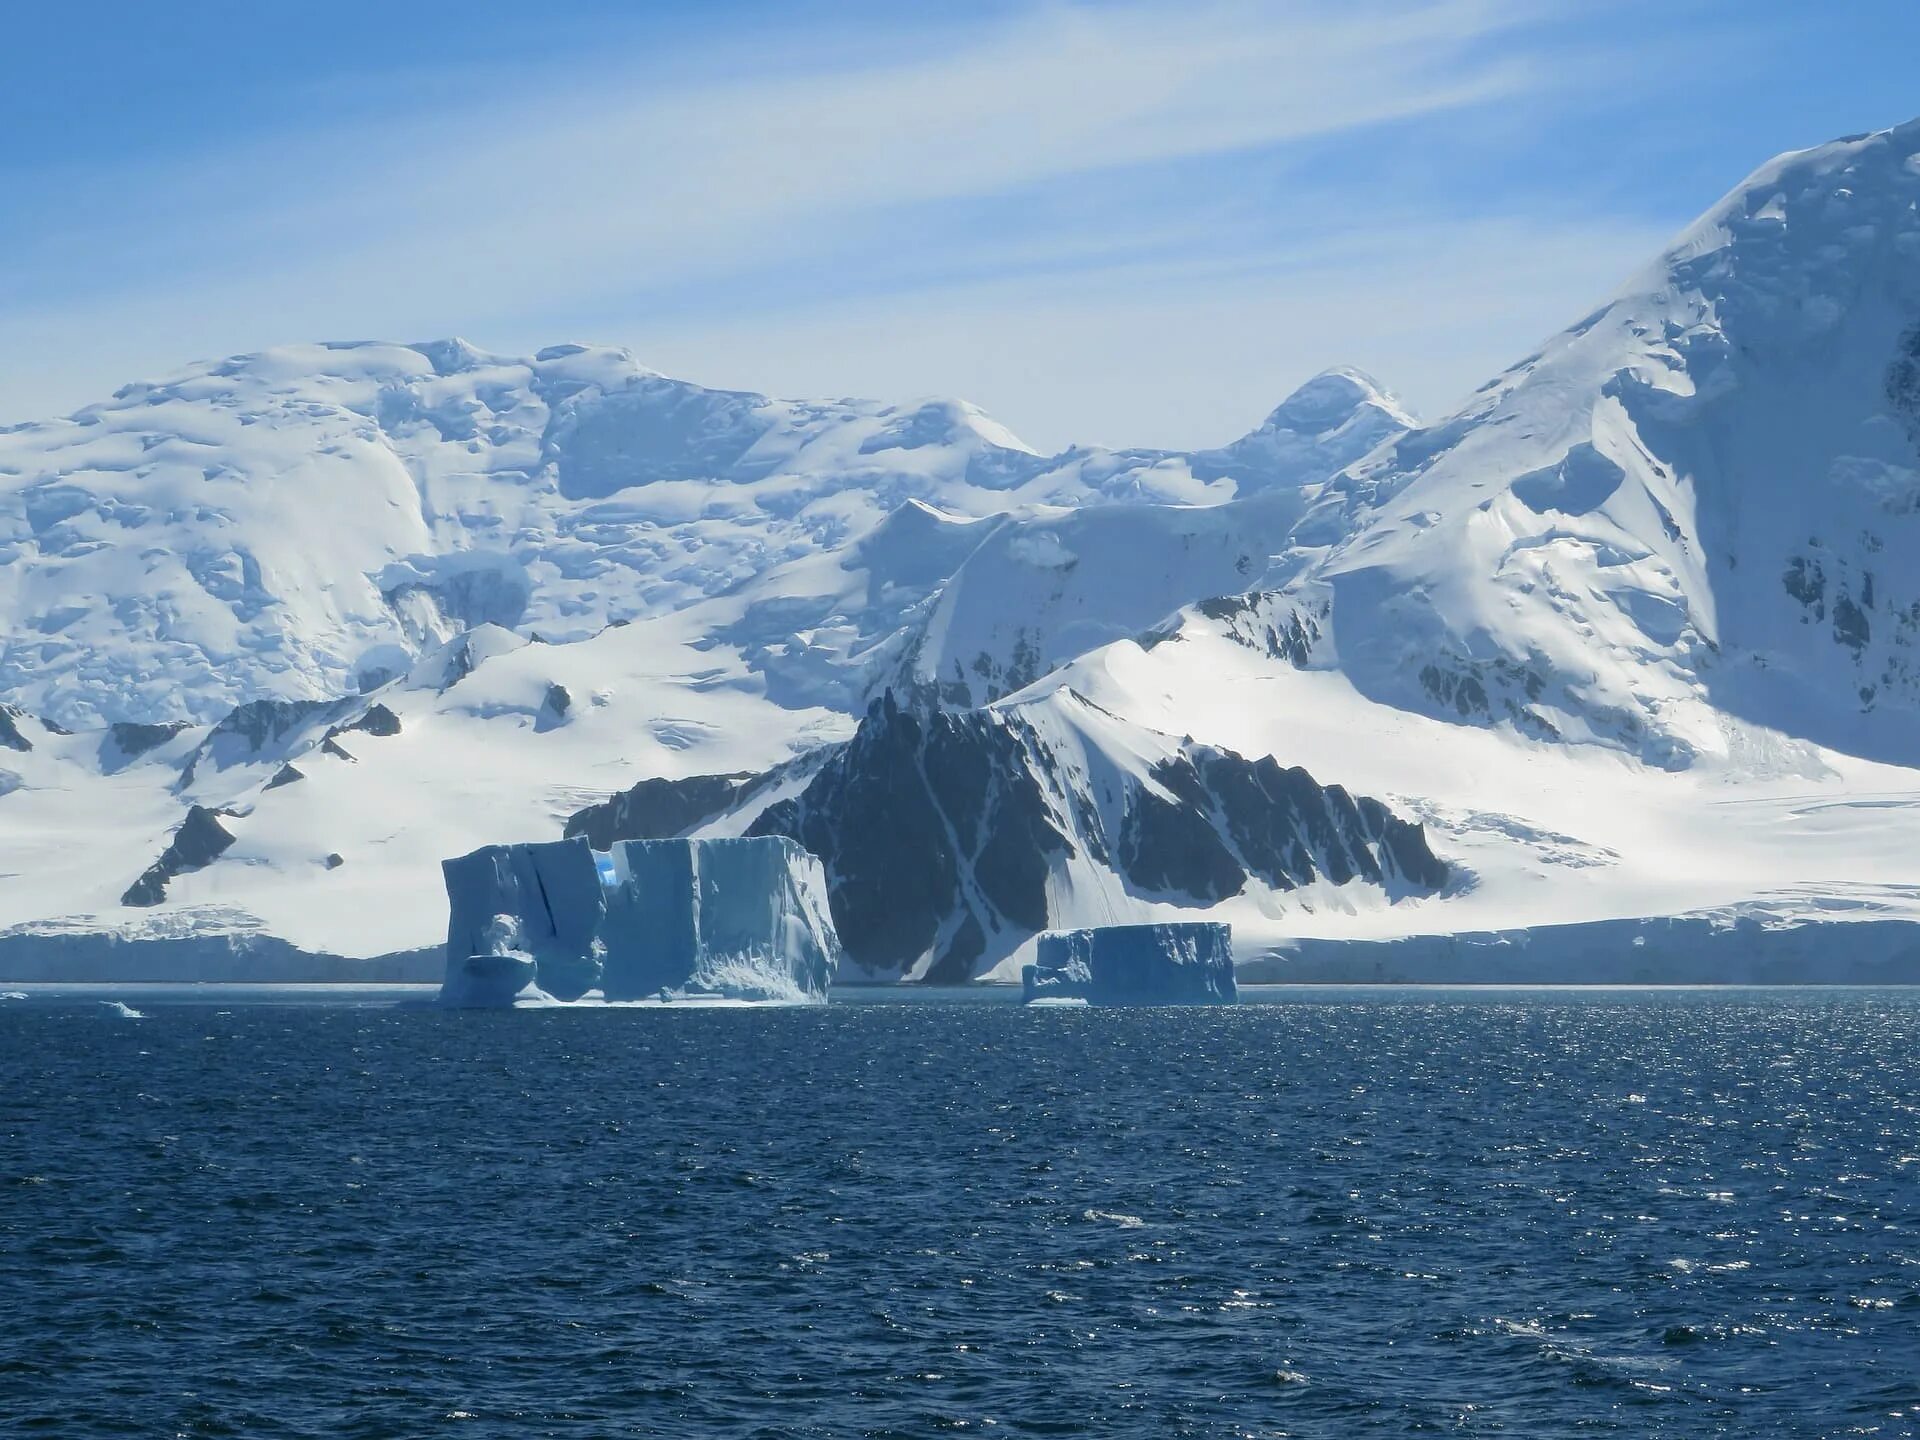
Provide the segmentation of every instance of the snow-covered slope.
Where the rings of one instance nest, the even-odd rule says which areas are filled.
[[[1739,760],[1755,728],[1905,763],[1920,762],[1920,215],[1920,122],[1778,158],[1735,189],[1616,297],[1487,386],[1460,414],[1380,448],[1322,495],[1299,535],[1324,553],[1290,559],[1292,590],[1331,609],[1326,642],[1314,663],[1340,667],[1367,696],[1397,706],[1570,742],[1598,741],[1662,766],[1682,768],[1705,756]]]
[[[771,704],[760,681],[730,652],[696,648],[672,618],[616,627],[572,646],[535,643],[498,627],[481,627],[426,654],[407,675],[345,702],[252,703],[212,726],[190,727],[128,761],[106,729],[58,735],[29,715],[16,722],[31,751],[0,751],[0,768],[19,779],[0,801],[0,918],[32,935],[77,934],[156,942],[188,936],[272,937],[312,954],[370,957],[434,945],[445,918],[439,861],[488,843],[552,838],[580,806],[648,777],[763,767],[852,731],[850,716]],[[233,841],[213,863],[169,878],[159,903],[126,903],[128,890],[149,871],[195,806],[213,813]],[[181,964],[225,966],[227,941]]]

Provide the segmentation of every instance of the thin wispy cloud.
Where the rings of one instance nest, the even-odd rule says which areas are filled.
[[[1571,104],[1595,77],[1526,0],[1383,0],[1369,4],[1036,5],[968,24],[929,21],[883,38],[853,25],[807,29],[803,48],[783,58],[776,35],[703,34],[686,64],[640,49],[577,53],[518,70],[380,77],[391,102],[357,91],[339,115],[246,140],[250,119],[119,169],[40,175],[0,237],[0,417],[17,418],[73,405],[126,378],[204,355],[310,337],[466,335],[498,348],[580,337],[628,343],[653,364],[697,356],[703,380],[821,390],[872,377],[891,390],[967,389],[1045,442],[1086,433],[1138,441],[1218,439],[1243,386],[1202,372],[1148,386],[1099,415],[1109,384],[1077,386],[1072,374],[1101,371],[1112,331],[1191,303],[1221,326],[1215,349],[1242,353],[1254,339],[1233,310],[1294,332],[1268,336],[1259,385],[1355,355],[1304,355],[1324,327],[1287,322],[1341,303],[1365,317],[1376,294],[1403,291],[1443,254],[1455,293],[1516,270],[1510,254],[1453,243],[1490,221],[1567,252],[1548,285],[1593,267],[1578,304],[1627,267],[1648,230],[1452,199],[1444,182],[1417,200],[1385,193],[1365,166],[1324,174],[1327,152],[1360,136],[1399,134],[1401,163],[1421,167],[1419,131],[1431,129],[1435,172],[1462,166],[1445,152],[1447,127]],[[927,349],[928,325],[1028,334],[1042,312],[1061,330],[1039,338],[1063,371],[1023,390]],[[1415,362],[1421,402],[1478,379]],[[771,365],[782,336],[814,337],[816,363]]]

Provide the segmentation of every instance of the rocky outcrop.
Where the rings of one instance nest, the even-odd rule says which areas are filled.
[[[256,700],[238,706],[216,723],[188,758],[182,772],[181,787],[191,786],[202,767],[221,769],[260,760],[278,750],[283,754],[314,726],[331,724],[357,703],[351,698],[331,700]]]
[[[608,851],[617,841],[668,838],[680,835],[735,807],[760,778],[749,771],[675,779],[653,778],[644,781],[602,803],[578,811],[567,820],[564,833],[569,838],[584,837],[595,850]]]
[[[24,753],[32,751],[33,745],[19,728],[18,721],[25,717],[25,712],[13,706],[0,705],[0,746]]]
[[[1014,714],[902,710],[890,694],[875,702],[854,737],[831,757],[801,795],[769,807],[749,833],[789,835],[824,860],[835,923],[851,960],[869,970],[900,972],[924,965],[925,979],[954,982],[972,977],[991,935],[1038,930],[1048,923],[1046,880],[1055,860],[1075,852],[1041,782],[1052,761],[1038,736]]]
[[[359,732],[378,737],[389,737],[401,733],[401,723],[399,717],[383,703],[376,703],[368,708],[364,713],[353,721],[339,727],[340,732]]]
[[[1251,760],[1229,751],[1185,742],[1177,755],[1152,767],[1149,773],[1158,788],[1136,788],[1128,805],[1119,854],[1121,868],[1140,888],[1204,900],[1224,899],[1241,892],[1252,876],[1278,891],[1292,890],[1323,877],[1339,886],[1357,879],[1385,888],[1431,893],[1445,884],[1448,870],[1432,853],[1419,826],[1401,819],[1372,797],[1355,797],[1338,785],[1322,786],[1302,767],[1283,768],[1271,756]]]
[[[212,863],[234,843],[235,837],[220,822],[223,817],[231,818],[234,812],[195,805],[189,811],[164,852],[122,896],[122,904],[133,907],[151,907],[164,902],[169,882],[179,875],[199,870]]]
[[[99,750],[101,768],[109,773],[122,769],[136,759],[168,743],[190,727],[184,722],[154,723],[113,722]]]
[[[1316,882],[1369,885],[1391,897],[1431,893],[1447,883],[1448,869],[1429,849],[1423,831],[1375,800],[1317,783],[1306,771],[1127,728],[1123,756],[1108,755],[1081,721],[1096,720],[1113,736],[1123,724],[1069,693],[1036,704],[959,712],[904,708],[889,694],[873,704],[853,738],[829,751],[805,789],[762,810],[748,833],[787,835],[823,859],[834,920],[851,961],[868,971],[958,983],[991,967],[1034,933],[1075,918],[1061,911],[1061,894],[1116,885],[1128,897],[1204,910],[1257,884],[1278,893]],[[1165,754],[1140,766],[1139,750],[1155,746]]]

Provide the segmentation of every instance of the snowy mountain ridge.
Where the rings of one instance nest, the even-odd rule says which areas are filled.
[[[558,643],[585,638],[610,623],[668,613],[858,540],[897,508],[920,500],[962,520],[1102,499],[1215,503],[1241,492],[1317,484],[1408,420],[1390,398],[1347,374],[1322,378],[1233,447],[1191,454],[1078,450],[1044,458],[967,403],[789,402],[667,379],[620,350],[563,345],[526,359],[496,356],[454,339],[415,346],[374,343],[293,346],[192,367],[56,421],[0,430],[0,694],[59,723],[207,721],[253,699],[327,699],[372,687],[461,630],[488,623]],[[760,588],[773,601],[772,628],[741,643],[784,645],[793,594]],[[959,559],[918,577],[920,594]]]
[[[1328,658],[1381,702],[1474,723],[1503,723],[1544,740],[1598,741],[1666,767],[1734,757],[1744,732],[1759,728],[1862,754],[1920,762],[1920,593],[1912,560],[1920,548],[1920,121],[1779,158],[1737,187],[1615,298],[1487,386],[1456,416],[1386,443],[1327,488],[1299,530],[1325,547],[1290,582],[1330,612]]]

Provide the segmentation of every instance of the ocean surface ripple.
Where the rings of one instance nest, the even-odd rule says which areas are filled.
[[[950,1431],[1019,1436],[1916,1436],[1920,1420],[1920,993],[1274,991],[1218,1010],[1026,1010],[994,1000],[920,997],[787,1010],[611,1010],[469,1015],[365,1006],[135,1002],[144,1018],[121,1018],[91,999],[0,1004],[0,1432],[68,1436],[490,1436],[919,1437]]]

